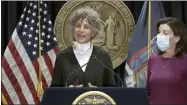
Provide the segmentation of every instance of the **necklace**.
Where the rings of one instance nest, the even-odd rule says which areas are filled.
[[[164,69],[168,67],[172,59],[172,58],[169,60],[168,65],[167,63],[165,67],[163,64],[163,57],[161,57],[161,64],[163,69],[164,67]]]

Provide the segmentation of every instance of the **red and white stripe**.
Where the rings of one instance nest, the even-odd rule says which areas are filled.
[[[18,38],[17,30],[15,29],[3,56],[2,61],[2,86],[3,94],[8,103],[9,104],[13,103],[14,104],[39,104],[40,100],[41,99],[37,97],[37,88],[38,80],[39,66],[40,60],[38,59],[32,62],[31,61],[26,51],[23,46],[19,37]],[[56,58],[56,55],[58,51],[57,49],[53,49],[50,51],[42,56],[42,63],[41,67],[42,75],[43,88],[45,88],[49,86],[51,82],[52,76],[52,72]]]

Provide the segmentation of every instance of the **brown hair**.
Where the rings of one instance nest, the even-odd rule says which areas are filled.
[[[184,23],[180,20],[176,18],[170,17],[166,17],[168,18],[164,18],[158,21],[157,24],[157,32],[158,34],[159,27],[161,24],[165,24],[169,25],[169,26],[172,30],[174,34],[174,36],[179,36],[180,38],[180,39],[176,44],[175,53],[175,57],[177,57],[181,56],[185,53],[187,53],[187,29]],[[165,52],[162,52],[162,51],[158,49],[158,54],[161,55]]]

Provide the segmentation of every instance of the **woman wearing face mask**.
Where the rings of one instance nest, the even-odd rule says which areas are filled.
[[[157,45],[159,49],[158,54],[159,55],[155,55],[151,56],[148,62],[148,68],[147,85],[146,89],[147,88],[150,101],[151,104],[158,105],[164,104],[187,105],[187,29],[182,21],[179,20],[175,18],[165,18],[160,20],[157,24]]]
[[[63,50],[58,56],[55,63],[54,71],[51,86],[70,87],[102,87],[107,85],[108,86],[115,86],[115,83],[114,76],[107,68],[102,65],[99,61],[101,62],[106,66],[111,69],[113,69],[112,62],[110,57],[108,53],[99,47],[96,46],[91,43],[91,40],[97,35],[100,30],[101,20],[99,14],[93,9],[89,7],[85,7],[79,9],[74,12],[71,19],[71,23],[73,34],[73,46],[71,46]],[[81,66],[86,65],[83,67]]]

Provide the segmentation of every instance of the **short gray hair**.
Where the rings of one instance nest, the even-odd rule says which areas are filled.
[[[77,21],[81,19],[85,19],[85,18],[87,19],[89,24],[91,25],[93,33],[95,34],[93,35],[97,35],[99,32],[101,28],[101,21],[99,13],[95,10],[90,7],[86,6],[88,7],[83,7],[78,9],[74,11],[72,15],[70,17],[70,24],[72,27],[73,30],[75,26]]]

